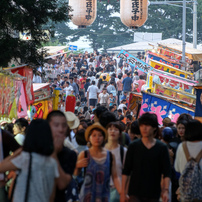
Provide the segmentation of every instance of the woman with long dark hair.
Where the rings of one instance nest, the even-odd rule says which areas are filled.
[[[13,170],[15,171],[20,170],[19,174],[17,178],[16,185],[14,189],[13,202],[34,202],[38,201],[42,202],[53,201],[54,195],[55,180],[59,177],[57,163],[51,156],[54,150],[53,140],[51,130],[49,125],[47,121],[41,119],[37,119],[32,121],[28,129],[25,139],[24,143],[23,148],[17,151],[14,155],[7,158],[0,163],[0,173]]]

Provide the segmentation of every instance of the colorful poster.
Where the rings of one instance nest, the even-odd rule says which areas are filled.
[[[137,109],[138,105],[139,104],[140,104],[142,100],[142,96],[140,95],[138,95],[134,93],[130,93],[129,99],[129,103],[128,107],[131,111],[135,109]]]
[[[20,86],[18,94],[19,92],[19,94],[17,98],[15,99],[17,99],[16,104],[17,102],[17,112],[18,118],[26,117],[27,115],[27,107],[25,94],[23,84],[21,80],[20,82]]]
[[[163,99],[162,99],[146,93],[143,93],[142,104],[140,112],[140,117],[143,113],[147,112],[151,112],[156,114],[158,118],[159,124],[163,124],[162,123],[163,118],[167,117],[171,118],[171,121],[176,122],[179,115],[183,113],[187,113],[191,115],[192,116],[194,116],[194,112],[191,110],[186,109],[176,105]]]
[[[164,59],[163,57],[158,56],[158,54],[150,52],[149,50],[147,53],[149,59],[150,59],[161,62],[162,63],[163,63],[176,68],[181,69],[181,64],[173,62],[168,59]]]
[[[15,68],[11,70],[12,73],[16,73],[22,76],[26,77],[27,78],[23,80],[24,91],[25,93],[26,101],[27,105],[33,104],[34,100],[34,95],[32,82],[33,78],[33,73],[32,69],[27,66],[23,66],[21,67]]]
[[[48,113],[52,111],[52,103],[53,105],[52,99],[48,99],[50,100],[45,100],[34,103],[33,106],[35,106],[36,110],[36,112],[34,116],[35,120],[37,118],[41,118],[46,119],[48,114]]]
[[[157,61],[150,59],[149,64],[154,68],[165,72],[169,72],[170,73],[184,78],[188,78],[192,77],[193,74],[179,69],[170,66]]]
[[[191,95],[186,94],[188,95],[182,94],[182,91],[180,90],[175,89],[164,86],[157,84],[155,84],[155,87],[153,93],[155,93],[160,95],[164,95],[170,97],[172,97],[181,101],[183,101],[190,104],[194,104],[196,103],[196,99],[195,96],[190,94]]]
[[[127,52],[123,50],[121,50],[119,54],[116,56],[119,58],[125,59],[127,63],[141,71],[145,73],[147,73],[154,68],[152,67],[146,63],[139,59]]]

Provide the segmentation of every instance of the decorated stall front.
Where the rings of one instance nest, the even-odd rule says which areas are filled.
[[[174,99],[168,99],[167,97],[161,96],[155,94],[143,93],[142,102],[140,113],[140,117],[143,113],[147,112],[151,112],[154,113],[158,116],[158,120],[159,124],[162,124],[162,122],[165,117],[169,117],[170,118],[172,122],[176,122],[181,113],[187,113],[194,117],[194,112],[195,110],[184,106],[179,104],[176,104]]]
[[[18,74],[14,74],[9,71],[1,70],[0,73],[0,95],[1,93],[0,102],[0,123],[5,122],[10,122],[14,119],[25,117],[27,116],[27,111],[26,94],[24,90],[24,87],[23,82],[26,78]]]
[[[29,106],[29,116],[31,120],[34,118],[41,118],[46,119],[47,116],[50,111],[52,111],[53,107],[53,99],[51,95],[50,84],[48,83],[34,83],[33,85],[35,101],[32,105]]]

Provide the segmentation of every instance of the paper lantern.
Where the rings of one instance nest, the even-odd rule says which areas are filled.
[[[146,22],[148,13],[148,1],[146,0],[120,0],[120,17],[123,24],[130,28],[135,29],[139,28],[140,27]]]
[[[90,25],[95,21],[97,13],[97,0],[69,0],[69,6],[71,6],[72,10],[70,13],[71,16],[72,14],[72,19],[71,19],[74,24],[78,26],[78,28],[85,28]]]

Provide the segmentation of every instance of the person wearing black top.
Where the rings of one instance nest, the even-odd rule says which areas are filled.
[[[65,192],[67,189],[72,179],[72,175],[75,168],[76,163],[77,159],[77,154],[73,151],[63,146],[64,140],[66,137],[67,131],[68,129],[67,120],[63,112],[59,111],[60,110],[57,110],[50,112],[47,117],[47,121],[48,121],[51,128],[53,138],[54,142],[54,151],[52,156],[57,162],[58,163],[59,177],[56,181],[56,189],[55,202],[66,202],[66,197]]]
[[[167,202],[169,199],[169,190],[171,174],[171,167],[168,150],[166,145],[159,140],[155,139],[154,137],[157,132],[158,128],[158,123],[156,114],[145,113],[140,117],[138,122],[142,138],[134,141],[129,145],[124,167],[122,174],[122,185],[121,202],[124,202],[128,200],[128,194],[129,196],[129,201],[134,202],[158,202],[162,192],[162,196],[163,202]],[[161,190],[161,178],[163,174],[163,190]],[[129,188],[127,192],[128,183],[129,183]],[[130,182],[128,181],[130,176]]]

